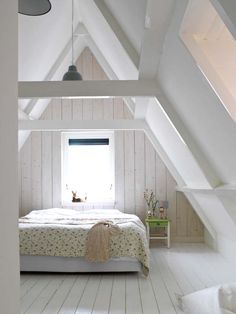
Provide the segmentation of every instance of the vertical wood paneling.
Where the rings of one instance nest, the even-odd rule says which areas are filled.
[[[61,109],[62,113],[62,120],[71,120],[72,118],[72,100],[70,99],[62,99],[62,111]]]
[[[145,135],[145,172],[146,184],[145,182],[146,189],[151,190],[155,193],[155,186],[156,182],[155,167],[156,167],[155,160],[155,151],[151,143],[147,137]]]
[[[52,206],[55,207],[61,207],[61,132],[52,132],[52,185]],[[57,120],[61,120],[62,111],[61,110],[61,103],[60,99],[55,99],[53,100],[52,101],[52,119]]]
[[[93,80],[93,56],[91,52],[87,47],[85,50],[84,48],[82,59],[83,57],[82,65],[82,69],[83,79],[86,80]]]
[[[125,174],[125,211],[128,213],[135,213],[135,189],[134,168],[134,131],[124,131],[124,142],[125,160],[124,164]]]
[[[73,99],[72,102],[72,119],[75,120],[82,120],[83,118],[83,100],[81,99]]]
[[[103,99],[103,116],[104,120],[110,120],[114,119],[114,106],[113,104],[114,98],[109,98],[107,99]]]
[[[32,147],[31,154],[31,174],[32,178],[31,182],[32,186],[32,203],[31,205],[33,210],[42,208],[42,179],[41,175],[42,175],[41,171],[42,167],[41,152],[42,145],[41,147],[42,136],[42,132],[31,132],[31,143]]]
[[[199,219],[198,218],[194,210],[193,211],[191,205],[187,199],[186,200],[188,212],[187,230],[187,236],[192,237],[197,237],[198,235],[199,234],[203,232],[203,226]]]
[[[31,208],[31,197],[32,193],[31,192],[31,150],[32,152],[31,145],[31,136],[30,136],[25,143],[21,151],[21,202],[21,207],[22,205],[21,212],[21,216],[27,214]]]
[[[18,196],[19,212],[19,216],[21,216],[22,202],[21,204],[22,200],[21,194],[22,188],[22,178],[21,167],[22,163],[21,158],[21,154],[19,151],[18,156]]]
[[[142,131],[114,131],[115,145],[115,207],[127,213],[136,213],[143,221],[146,214],[146,205],[143,196],[145,188],[152,189],[159,200],[169,200],[168,216],[171,220],[171,237],[178,240],[195,239],[203,236],[203,226],[183,194],[175,191],[176,183],[151,144]],[[24,146],[20,154],[20,165],[19,170],[20,174],[20,205],[25,214],[32,209],[38,208],[61,207],[61,132],[34,132]],[[121,98],[109,98],[101,100],[81,99],[68,100],[53,99],[40,119],[68,120],[109,119],[133,119],[133,115]],[[77,61],[78,69],[85,80],[96,79],[108,79],[90,51],[86,48]]]
[[[125,166],[124,162],[125,158],[124,141],[124,131],[115,131],[115,200],[116,202],[115,207],[121,210],[121,211],[125,211],[125,188],[124,190],[125,182]],[[114,98],[114,118],[116,119],[120,119],[123,117],[124,113],[124,108],[123,102],[122,100],[118,98]]]
[[[188,215],[188,211],[187,200],[183,194],[184,193],[178,192],[177,193],[177,207],[176,226],[176,232],[178,236],[181,236],[186,237],[187,235],[187,231]]]
[[[83,99],[83,120],[92,120],[93,118],[93,100],[91,99]]]
[[[124,103],[124,117],[122,118],[127,119],[133,119],[133,116],[127,105]]]
[[[143,220],[144,220],[146,215],[144,198],[143,195],[145,188],[145,152],[144,145],[145,141],[144,136],[144,132],[140,131],[135,131],[134,135],[135,137],[135,194],[136,214]]]
[[[114,119],[120,119],[125,118],[124,115],[124,103],[122,99],[118,98],[114,98]]]
[[[52,132],[42,132],[42,207],[44,208],[48,208],[52,207],[52,179],[53,181],[52,172]],[[52,117],[52,107],[50,106],[49,105],[45,112],[44,118],[47,119],[51,119]]]
[[[86,48],[83,53],[83,76],[84,80],[92,80],[93,78],[93,59],[91,51],[87,48]],[[93,100],[91,99],[84,99],[83,102],[83,120],[92,120],[93,116]]]
[[[76,61],[76,64],[78,72],[81,74],[83,79],[85,79],[84,74],[83,60],[84,54],[85,51],[82,52],[82,53]]]
[[[124,165],[124,132],[122,131],[115,131],[115,200],[116,202],[115,207],[121,210],[122,211],[124,211],[125,205],[125,191],[124,187],[125,185],[124,172],[125,174]]]
[[[157,153],[155,154],[156,164],[156,194],[159,200],[166,200],[167,195],[167,191],[166,186],[167,188],[166,179],[166,168],[164,164]]]
[[[98,120],[103,119],[104,115],[103,100],[104,99],[97,99],[93,101],[93,120]],[[103,71],[102,69],[94,57],[93,55],[92,57],[92,79],[95,80],[103,80]]]
[[[167,169],[166,173],[167,185],[166,183],[167,188],[166,195],[166,200],[168,200],[168,207],[167,212],[168,216],[171,221],[171,237],[176,236],[176,194],[176,183],[172,176],[171,175]],[[157,185],[161,183],[159,181]]]

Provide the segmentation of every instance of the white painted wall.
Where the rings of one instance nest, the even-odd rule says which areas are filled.
[[[3,313],[15,314],[19,312],[19,261],[18,230],[17,224],[18,212],[17,160],[17,121],[18,117],[17,100],[17,70],[18,66],[17,57],[18,46],[17,48],[18,26],[17,15],[18,1],[14,0],[9,2],[8,0],[2,0],[0,12],[0,40],[1,44],[0,55],[0,66],[1,70],[0,83],[0,143],[1,147],[0,162],[0,222],[0,312]]]

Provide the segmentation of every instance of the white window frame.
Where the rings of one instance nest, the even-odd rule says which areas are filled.
[[[79,139],[102,138],[109,138],[110,160],[110,166],[112,173],[112,198],[97,202],[95,201],[91,203],[101,203],[104,205],[113,205],[115,202],[115,162],[114,139],[114,131],[96,131],[91,131],[61,132],[61,139],[62,143],[61,148],[62,148],[61,155],[61,174],[62,176],[61,181],[62,183],[61,190],[62,206],[69,205],[73,205],[77,207],[81,205],[90,204],[91,202],[74,203],[66,198],[66,187],[68,179],[67,177],[68,175],[65,165],[68,163],[68,147],[69,147],[68,143],[69,139]]]

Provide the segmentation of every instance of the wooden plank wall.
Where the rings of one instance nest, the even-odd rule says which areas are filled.
[[[176,183],[148,139],[142,131],[115,131],[115,207],[127,213],[135,213],[144,221],[146,210],[143,193],[146,188],[152,189],[160,200],[169,200],[168,214],[172,222],[171,233],[173,240],[182,241],[203,241],[203,226],[183,194],[176,191]],[[32,132],[20,153],[20,207],[20,214],[23,215],[33,209],[56,207],[61,207],[61,132]],[[110,98],[97,100],[91,99],[79,100],[57,99],[52,100],[42,116],[42,119],[68,120],[107,119],[132,119],[133,117],[123,100]],[[108,79],[90,51],[86,48],[78,60],[78,68],[85,79]]]

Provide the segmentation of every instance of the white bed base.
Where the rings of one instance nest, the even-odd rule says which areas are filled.
[[[141,271],[141,263],[134,258],[129,257],[113,258],[108,261],[104,262],[90,262],[86,260],[82,257],[71,257],[49,256],[41,256],[21,255],[20,258],[20,270],[26,272],[137,272]]]

